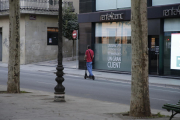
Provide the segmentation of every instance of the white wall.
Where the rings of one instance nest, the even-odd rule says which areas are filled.
[[[58,16],[36,15],[36,20],[29,20],[29,15],[26,15],[25,20],[25,25],[26,31],[25,29],[26,35],[26,55],[26,60],[25,64],[38,62],[43,61],[56,59],[57,58],[58,46],[56,45],[47,45],[47,27],[58,27],[57,21],[58,22]]]
[[[29,15],[25,14],[27,15],[21,15],[20,24],[20,63],[22,64],[26,64],[44,61],[57,59],[58,49],[58,45],[47,45],[47,27],[58,27],[57,20],[58,22],[58,20],[57,16],[37,15],[36,16],[36,20],[29,20]],[[0,16],[0,26],[2,29],[2,62],[7,63],[8,63],[9,55],[9,16]],[[72,43],[73,41],[72,40],[68,40],[65,38],[63,38],[63,56],[66,57],[71,57],[72,55],[72,47],[73,49]],[[76,48],[76,44],[75,42],[75,46]]]
[[[71,0],[73,1],[73,5],[75,9],[75,13],[79,14],[79,0]]]
[[[0,23],[0,27],[2,27],[2,62],[8,63],[8,58],[9,60],[8,56],[9,58],[9,19],[8,21],[9,17],[7,16],[3,16],[2,18],[1,16]]]
[[[0,21],[0,27],[2,27],[2,62],[8,63],[9,57],[9,16],[1,16]],[[25,64],[25,33],[24,16],[21,16],[20,23],[20,62],[21,64]]]

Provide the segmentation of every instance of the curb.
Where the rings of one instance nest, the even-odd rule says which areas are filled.
[[[149,83],[149,85],[159,86],[164,87],[168,87],[180,89],[180,85],[172,85],[168,84],[154,83]],[[108,78],[95,76],[95,78],[100,79],[102,79],[109,80],[109,79],[117,81],[131,84],[131,80],[127,80],[112,78]],[[71,75],[81,76],[83,79],[84,76],[83,75],[75,74],[68,73],[64,73],[64,74]],[[54,73],[56,73],[55,71]]]
[[[131,84],[131,80],[118,79],[114,78],[101,77],[95,76],[96,79],[102,79],[107,80],[111,79],[109,80],[113,80],[117,81]],[[149,85],[152,85],[164,87],[168,87],[180,89],[180,85],[172,85],[168,84],[154,83],[149,83]],[[63,74],[71,75],[82,76],[80,77],[84,78],[84,75],[75,74],[69,73],[65,73]],[[57,73],[54,71],[49,71],[39,70],[37,71],[44,72],[51,72],[55,74]],[[168,77],[166,77],[154,76],[149,76],[152,77],[166,78],[170,78]],[[74,69],[76,68],[72,68],[66,67],[64,68]],[[0,66],[1,67],[8,68],[5,66]],[[106,72],[104,71],[96,71],[99,72]],[[173,79],[172,77],[171,79]],[[176,79],[175,77],[174,79]]]

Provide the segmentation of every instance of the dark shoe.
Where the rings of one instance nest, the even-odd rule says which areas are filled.
[[[95,80],[95,76],[92,76],[92,79]]]

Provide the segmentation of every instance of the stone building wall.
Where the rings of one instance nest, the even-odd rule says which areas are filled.
[[[47,45],[47,28],[50,27],[58,27],[58,16],[54,14],[56,14],[57,13],[52,13],[52,15],[49,13],[40,14],[35,12],[34,13],[26,13],[27,11],[25,12],[21,12],[20,27],[20,63],[23,64],[35,63],[38,62],[50,60],[57,59],[58,50],[58,46],[56,45]],[[8,13],[4,14],[0,14],[0,28],[2,28],[2,62],[7,63],[8,63],[9,55],[9,17]],[[71,57],[72,55],[73,41],[67,39],[63,37],[63,57]],[[79,14],[79,0],[71,0],[75,9],[75,13]],[[30,14],[36,16],[36,20],[30,20]],[[74,43],[74,57],[76,54],[76,40]],[[65,1],[69,2],[70,1],[64,0]]]
[[[50,27],[58,27],[57,20],[57,16],[38,15],[36,15],[36,20],[31,20],[29,19],[29,15],[26,15],[25,18],[25,32],[26,44],[25,42],[26,49],[26,53],[25,64],[39,62],[43,61],[52,60],[57,58],[57,51],[58,49],[57,45],[47,45],[47,28]]]
[[[9,16],[1,16],[0,21],[0,28],[2,28],[2,62],[7,63],[8,63],[9,57]],[[21,28],[20,34],[21,38],[20,36],[20,48],[21,46],[20,53],[20,62],[21,64],[25,64],[25,22],[24,17],[22,14],[20,21],[20,30]]]

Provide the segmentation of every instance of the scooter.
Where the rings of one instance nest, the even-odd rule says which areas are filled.
[[[95,80],[95,76],[89,76],[87,75],[87,71],[86,60],[85,63],[85,72],[84,79],[88,78],[91,79]]]

